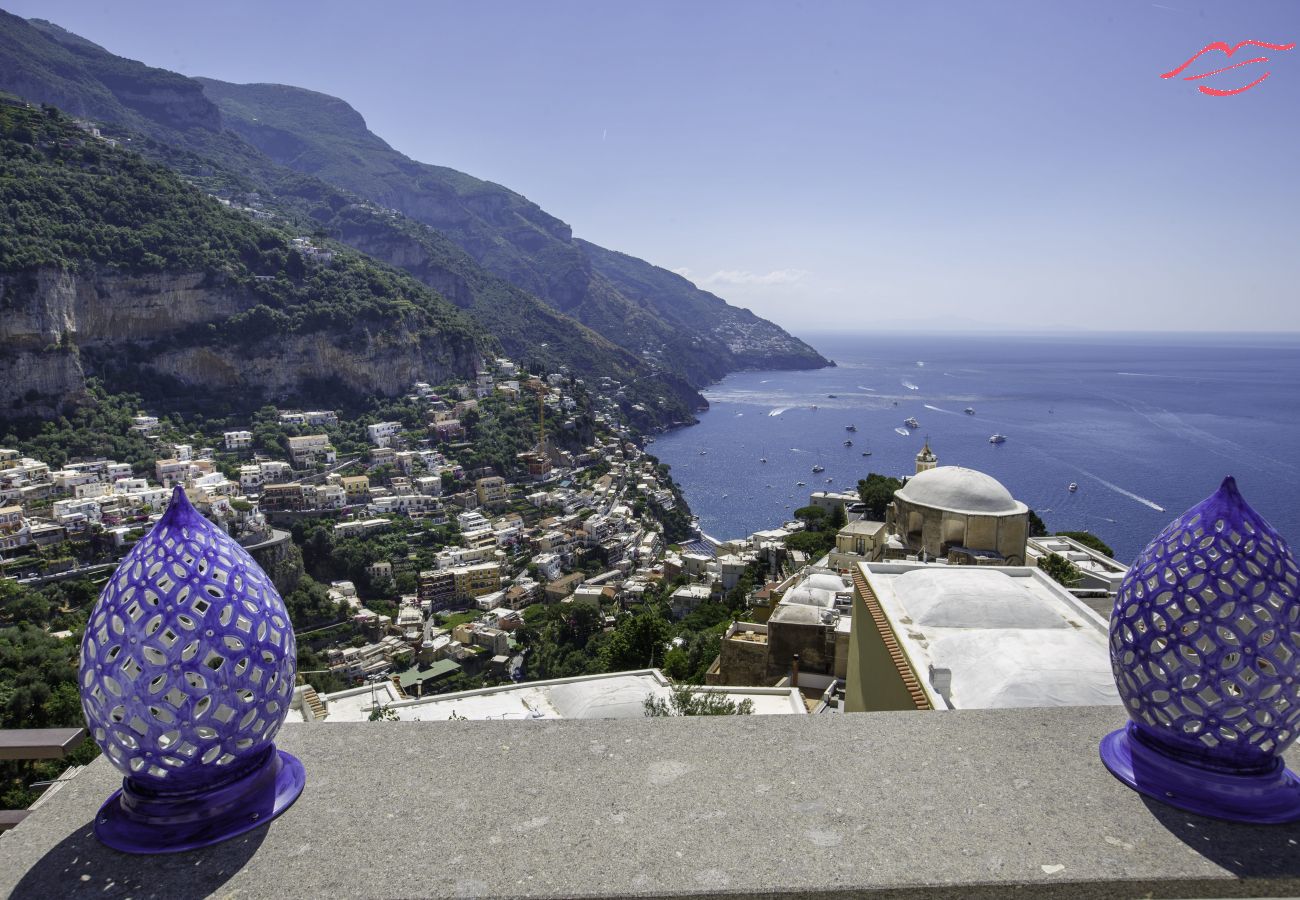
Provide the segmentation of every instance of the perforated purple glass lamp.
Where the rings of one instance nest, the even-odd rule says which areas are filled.
[[[96,816],[95,833],[104,844],[126,852],[148,854],[180,851],[214,844],[269,822],[297,800],[306,779],[298,759],[276,748],[273,739],[289,711],[296,671],[296,642],[283,601],[265,573],[242,547],[198,513],[178,485],[166,514],[124,558],[98,598],[81,644],[80,689],[83,708],[96,743],[125,776],[122,788],[111,795]]]
[[[1101,741],[1101,759],[1115,776],[1138,791],[1182,809],[1217,818],[1254,823],[1279,823],[1300,820],[1300,777],[1285,767],[1281,753],[1295,741],[1300,724],[1300,572],[1286,542],[1245,502],[1229,476],[1216,493],[1172,523],[1144,549],[1126,575],[1117,596],[1110,627],[1111,660],[1119,693],[1132,721]]]

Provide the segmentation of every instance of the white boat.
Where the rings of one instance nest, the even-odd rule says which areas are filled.
[[[843,446],[847,447],[851,447],[854,445],[853,444],[852,440],[846,440],[843,442]]]
[[[814,474],[824,472],[825,470],[824,466],[818,465],[813,466],[811,470]]]
[[[918,420],[914,417],[910,417],[904,420],[904,425],[912,429],[919,429],[920,426]]]
[[[966,407],[964,410],[965,413],[969,415],[974,415],[975,411],[973,407]]]
[[[1071,492],[1076,492],[1078,489],[1078,484],[1072,481],[1068,486],[1068,490]]]
[[[769,461],[765,458],[760,458],[759,462],[765,464]]]
[[[991,435],[989,439],[989,443],[998,444],[1003,443],[1008,439],[1003,434],[996,434]]]
[[[855,424],[845,425],[845,430],[849,432],[856,432],[857,428]]]
[[[864,457],[867,457],[872,455],[872,451],[868,450],[864,450],[861,455]]]
[[[802,487],[807,486],[805,482],[800,481],[796,483],[796,486]]]

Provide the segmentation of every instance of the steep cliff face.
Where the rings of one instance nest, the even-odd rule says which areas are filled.
[[[275,399],[292,397],[308,383],[331,384],[360,396],[398,394],[420,379],[436,382],[474,372],[479,364],[479,348],[471,337],[460,332],[431,334],[400,321],[364,324],[345,333],[321,331],[274,336],[256,340],[196,342],[196,326],[215,325],[256,306],[259,299],[234,284],[205,273],[130,275],[97,271],[86,274],[54,269],[0,276],[0,415],[54,415],[64,404],[77,402],[85,395],[86,378],[99,375],[115,381],[125,374],[163,375],[191,388]]]
[[[162,351],[147,364],[147,368],[185,383],[220,391],[253,391],[270,400],[292,397],[306,383],[335,383],[342,389],[358,396],[393,396],[407,390],[417,381],[439,382],[474,371],[479,363],[475,346],[416,335],[398,325],[390,329],[343,336],[320,333],[295,335],[275,340],[272,354],[269,341],[240,345],[211,345]]]
[[[191,325],[220,320],[251,307],[256,302],[234,286],[199,272],[178,273],[122,274],[97,271],[85,274],[54,268],[43,268],[33,271],[0,274],[0,339],[12,347],[36,348],[69,341],[81,346],[158,338]]]

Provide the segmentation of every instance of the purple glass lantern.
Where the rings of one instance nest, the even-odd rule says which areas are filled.
[[[284,603],[265,573],[242,547],[198,513],[178,485],[166,514],[124,558],[98,598],[81,644],[80,689],[83,709],[97,745],[125,776],[122,788],[109,797],[96,817],[95,834],[106,845],[129,853],[166,853],[211,845],[266,823],[289,807],[301,793],[306,777],[298,759],[276,748],[272,740],[289,712],[296,672],[296,642]]]
[[[1300,820],[1300,777],[1285,767],[1281,754],[1296,738],[1300,723],[1300,572],[1287,544],[1242,498],[1230,476],[1216,493],[1170,524],[1137,558],[1120,587],[1110,625],[1111,660],[1117,686],[1132,721],[1101,741],[1101,759],[1115,776],[1134,789],[1182,809],[1217,818],[1256,823],[1279,823]]]

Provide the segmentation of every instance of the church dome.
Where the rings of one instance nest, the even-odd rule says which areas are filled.
[[[941,466],[915,475],[895,494],[898,498],[918,506],[977,515],[1025,513],[1028,507],[1015,499],[1001,483],[992,477],[976,470],[955,466]]]

